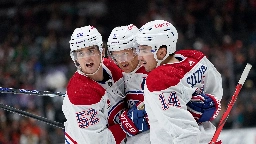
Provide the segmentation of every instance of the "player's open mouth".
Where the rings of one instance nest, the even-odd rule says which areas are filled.
[[[148,63],[144,61],[141,62],[142,65],[146,65]]]
[[[126,67],[130,65],[128,63],[126,64],[122,64],[122,67]]]
[[[89,63],[85,65],[87,66],[86,67],[92,68],[91,67],[95,64],[93,63]]]

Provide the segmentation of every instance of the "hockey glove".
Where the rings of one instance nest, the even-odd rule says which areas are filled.
[[[121,122],[121,126],[126,133],[130,136],[133,136],[139,133],[149,130],[149,127],[147,115],[145,110],[138,110],[136,105],[135,104],[132,108],[123,112],[120,117]]]
[[[204,122],[206,121],[210,121],[216,118],[218,114],[221,109],[221,105],[219,100],[212,95],[210,94],[200,94],[198,95],[192,96],[192,98],[187,104],[188,110],[193,116],[198,123]]]

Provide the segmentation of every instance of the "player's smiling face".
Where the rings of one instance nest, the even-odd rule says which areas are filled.
[[[86,74],[90,74],[95,73],[98,69],[100,65],[101,61],[101,57],[100,52],[97,46],[93,46],[91,47],[87,47],[80,49],[76,51],[77,62],[80,64],[82,71]]]
[[[138,67],[139,60],[138,62],[138,57],[137,55],[132,48],[127,49],[118,51],[115,51],[111,52],[111,55],[113,59],[114,59],[117,64],[124,72],[129,73],[136,69],[137,65]]]
[[[153,54],[151,46],[141,45],[139,46],[139,50],[138,59],[140,60],[140,64],[145,67],[146,71],[148,71],[148,72],[154,69],[155,67],[156,69],[157,63],[157,62],[155,58],[154,59],[154,54]]]

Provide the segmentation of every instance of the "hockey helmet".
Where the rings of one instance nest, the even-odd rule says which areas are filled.
[[[74,51],[87,47],[93,46],[97,45],[101,53],[102,51],[102,45],[103,43],[101,34],[98,31],[95,27],[88,25],[90,26],[85,26],[80,28],[76,28],[73,33],[71,37],[71,40],[69,41],[70,45],[71,53],[71,57],[74,62],[74,59],[75,61],[73,52],[76,52]]]
[[[178,34],[176,28],[170,23],[166,21],[162,20],[155,20],[147,23],[140,28],[139,31],[136,36],[136,42],[140,45],[144,45],[151,46],[155,58],[158,62],[159,63],[167,58],[169,54],[173,54],[176,50],[176,45],[178,37]],[[161,61],[156,58],[156,53],[161,46],[163,46],[164,44],[167,48],[167,55]]]
[[[126,26],[115,27],[112,31],[108,39],[107,46],[108,44],[108,49],[110,52],[113,51],[118,51],[131,48],[138,48],[138,44],[136,43],[135,42],[135,36],[138,31],[138,29],[135,25],[131,24]]]

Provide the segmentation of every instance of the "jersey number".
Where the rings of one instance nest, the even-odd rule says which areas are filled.
[[[176,92],[171,92],[168,98],[168,101],[166,102],[165,98],[163,93],[159,95],[159,99],[162,105],[162,109],[165,110],[169,109],[170,106],[181,107],[180,104],[180,102],[178,98],[177,97]]]
[[[90,110],[89,108],[89,110],[76,113],[77,123],[78,121],[78,126],[81,128],[86,128],[99,122],[99,118],[96,118],[97,112],[96,110],[91,108]]]

